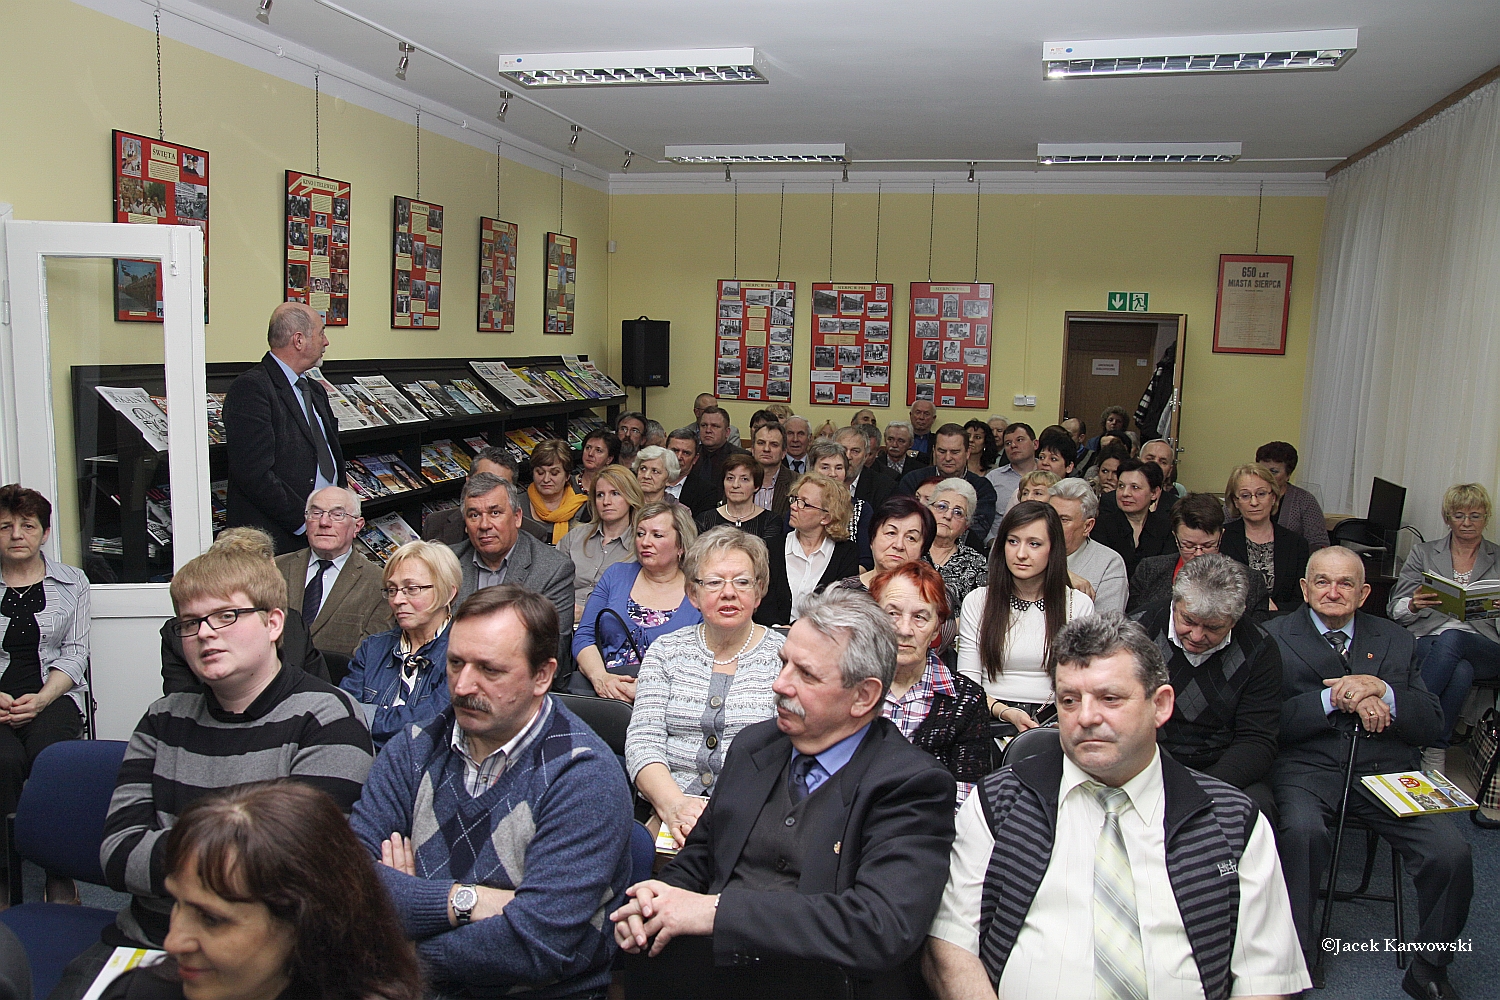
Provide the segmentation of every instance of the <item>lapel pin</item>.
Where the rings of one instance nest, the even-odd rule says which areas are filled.
[[[1367,659],[1373,659],[1373,653],[1371,652],[1367,652]]]
[[[833,846],[833,851],[836,855],[841,853],[841,841],[837,841]]]

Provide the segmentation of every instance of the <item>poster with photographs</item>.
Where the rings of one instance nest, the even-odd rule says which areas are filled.
[[[545,252],[544,333],[570,335],[574,332],[576,282],[577,238],[550,232],[546,234]]]
[[[515,318],[518,224],[481,216],[478,291],[477,328],[479,332],[515,333]]]
[[[286,173],[285,240],[284,246],[285,300],[305,303],[324,316],[326,326],[345,326],[349,325],[350,239],[350,212],[351,184],[289,169]]]
[[[911,286],[908,364],[908,405],[918,400],[929,400],[939,407],[988,408],[993,307],[993,283],[952,284],[914,281]]]
[[[204,319],[208,322],[209,180],[208,154],[204,151],[114,129],[112,139],[114,221],[120,223],[197,226],[204,234]],[[125,322],[163,322],[163,295],[159,261],[117,259],[113,263],[114,306],[116,319]]]
[[[720,280],[717,284],[715,323],[715,395],[719,398],[766,402],[790,400],[795,298],[795,282]]]
[[[890,406],[891,362],[891,311],[895,297],[893,284],[858,284],[819,282],[813,284],[812,321],[813,364],[810,373],[810,399],[817,403],[876,407]]]
[[[392,328],[412,328],[437,329],[440,325],[441,299],[440,295],[443,249],[444,211],[441,205],[398,196],[394,198]]]

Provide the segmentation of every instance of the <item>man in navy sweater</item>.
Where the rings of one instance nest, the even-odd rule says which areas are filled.
[[[622,903],[631,872],[629,851],[631,804],[623,773],[614,755],[596,734],[548,694],[556,667],[560,626],[550,599],[506,583],[478,591],[460,606],[450,627],[447,670],[452,706],[430,723],[395,735],[380,754],[350,821],[356,834],[382,865],[380,873],[440,996],[519,996],[544,1000],[603,996],[615,947],[607,914]]]

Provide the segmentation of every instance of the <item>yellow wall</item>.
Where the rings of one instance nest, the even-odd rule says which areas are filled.
[[[991,410],[943,410],[940,421],[997,413],[1042,427],[1059,419],[1064,313],[1071,310],[1103,310],[1111,290],[1148,291],[1152,312],[1188,314],[1181,477],[1191,488],[1221,490],[1230,467],[1253,458],[1255,446],[1275,438],[1297,442],[1324,201],[1316,197],[1267,197],[1262,210],[1260,253],[1295,255],[1288,351],[1285,358],[1212,354],[1212,330],[1218,255],[1255,249],[1256,197],[984,194],[982,200],[978,279],[996,283]],[[644,315],[673,322],[672,387],[650,392],[647,412],[669,425],[690,419],[693,396],[712,387],[715,280],[734,276],[734,202],[726,194],[616,195],[611,202],[611,234],[619,246],[611,259],[610,314],[615,319]],[[780,277],[798,282],[792,408],[814,419],[846,423],[856,408],[808,405],[811,283],[829,280],[829,194],[788,194]],[[896,285],[892,407],[878,419],[904,418],[909,282],[927,279],[929,194],[885,194],[880,202],[879,279]],[[834,281],[874,281],[877,195],[835,193]],[[938,194],[936,201],[931,277],[964,282],[974,277],[975,196]],[[776,277],[778,194],[742,194],[739,199],[738,277],[751,281]],[[758,404],[736,401],[725,406],[742,428]],[[1036,395],[1034,410],[1011,406],[1015,394]]]

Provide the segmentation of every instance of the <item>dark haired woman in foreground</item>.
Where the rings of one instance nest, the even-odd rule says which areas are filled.
[[[199,799],[181,814],[167,840],[167,888],[176,900],[165,945],[169,957],[160,964],[126,973],[106,989],[101,1000],[270,1000],[313,997],[323,1000],[418,1000],[422,994],[417,958],[375,873],[373,860],[357,841],[339,807],[325,793],[299,782],[289,780],[245,785]]]

